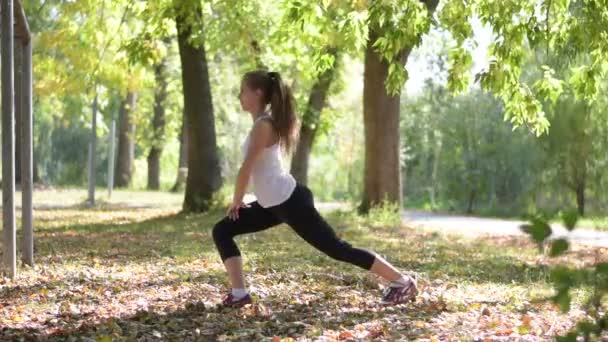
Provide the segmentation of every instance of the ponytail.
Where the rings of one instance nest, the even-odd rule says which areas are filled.
[[[281,146],[287,154],[291,154],[295,147],[298,138],[299,124],[295,111],[295,102],[293,94],[290,87],[283,81],[281,75],[277,72],[268,72],[264,70],[255,70],[245,74],[244,79],[252,89],[263,89],[264,95],[264,104],[270,104],[272,121],[273,125],[279,136]]]

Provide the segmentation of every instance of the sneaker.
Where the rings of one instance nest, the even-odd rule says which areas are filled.
[[[418,293],[418,289],[416,283],[414,279],[410,278],[411,280],[408,285],[404,286],[389,286],[385,292],[381,300],[381,304],[390,305],[395,305],[404,303],[410,301],[414,301]]]
[[[222,301],[221,306],[225,307],[229,307],[238,308],[248,304],[251,304],[253,302],[251,296],[247,294],[241,298],[236,298],[231,294],[233,293],[229,293]]]

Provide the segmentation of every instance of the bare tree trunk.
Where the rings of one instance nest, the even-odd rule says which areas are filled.
[[[308,176],[308,164],[312,148],[320,120],[322,111],[326,104],[329,89],[335,77],[338,66],[338,53],[336,48],[329,48],[329,53],[334,56],[335,61],[332,66],[321,74],[315,82],[310,92],[307,106],[304,114],[300,131],[300,135],[296,150],[293,156],[291,166],[291,173],[297,181],[303,184],[307,184]]]
[[[379,204],[385,200],[401,207],[403,201],[400,165],[400,143],[399,128],[400,106],[400,95],[389,96],[384,83],[388,75],[388,62],[375,51],[374,45],[381,33],[378,28],[370,28],[368,44],[365,52],[364,73],[364,93],[363,97],[364,117],[365,153],[364,176],[364,186],[362,202],[357,209],[362,213],[367,213],[371,207]],[[412,47],[408,47],[400,52],[398,59],[404,67]],[[435,10],[438,0],[425,0],[424,2],[431,13]]]
[[[374,50],[373,46],[378,36],[377,32],[371,30],[370,37],[365,54],[364,87],[364,125],[365,147],[364,182],[363,198],[358,210],[364,213],[374,206],[379,204],[384,200],[401,205],[402,201],[400,164],[399,159],[399,131],[400,95],[389,96],[384,84],[388,74],[388,63]],[[410,50],[402,52],[401,60],[404,65]]]
[[[119,117],[119,128],[118,141],[117,158],[115,176],[115,187],[126,187],[130,185],[133,171],[134,151],[134,137],[135,127],[132,121],[131,115],[136,107],[137,93],[128,90],[126,99],[121,102]]]
[[[165,130],[165,101],[167,97],[167,88],[168,84],[166,72],[167,66],[167,58],[163,58],[154,68],[156,81],[156,89],[154,97],[154,116],[152,124],[153,132],[153,140],[154,140],[147,159],[148,163],[148,189],[157,190],[160,188],[160,158],[163,150]]]
[[[195,46],[190,39],[193,22],[202,25],[202,11],[200,3],[191,3],[189,8],[181,7],[177,8],[176,24],[178,33],[178,42],[182,67],[182,76],[184,100],[184,110],[187,118],[186,125],[188,140],[187,154],[188,158],[188,170],[183,210],[187,212],[203,212],[209,208],[212,196],[223,184],[217,150],[212,98],[206,56],[203,42],[199,40],[199,44]],[[185,16],[195,16],[193,21]]]
[[[435,144],[433,154],[434,152],[433,160],[431,176],[431,205],[433,209],[437,208],[437,194],[440,194],[438,175],[440,158],[442,147],[442,139],[439,131],[435,131],[434,138]]]
[[[470,190],[467,203],[467,209],[466,213],[468,214],[472,214],[473,212],[473,208],[475,201],[476,195],[476,191],[477,190],[473,189],[471,190]]]
[[[576,192],[576,198],[578,213],[581,217],[585,215],[585,184],[586,183],[582,182],[577,185]]]
[[[37,156],[33,152],[33,182],[34,184],[42,182],[41,181],[39,171],[39,164]]]
[[[173,186],[171,189],[172,192],[178,192],[183,190],[186,182],[188,166],[187,161],[187,144],[186,119],[185,113],[183,113],[182,118],[182,124],[178,138],[180,143],[179,152],[178,170],[175,184]]]

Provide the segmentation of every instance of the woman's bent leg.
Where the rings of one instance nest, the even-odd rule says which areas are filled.
[[[239,219],[233,220],[227,216],[215,224],[212,233],[213,239],[222,260],[227,270],[232,287],[241,289],[245,287],[242,271],[242,263],[241,254],[234,240],[237,235],[252,233],[264,230],[280,224],[282,221],[269,211],[262,207],[257,201],[250,203],[248,208],[239,208]]]

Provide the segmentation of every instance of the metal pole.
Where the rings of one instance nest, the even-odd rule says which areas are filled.
[[[22,229],[23,233],[22,248],[22,262],[33,267],[34,261],[33,214],[33,140],[32,136],[33,130],[32,85],[32,45],[31,41],[22,45],[23,53],[22,93],[21,134],[21,178],[22,200]]]
[[[14,50],[14,31],[13,0],[1,0],[1,57],[0,61],[2,66],[1,77],[2,97],[1,101],[2,105],[2,192],[3,201],[4,264],[9,276],[13,279],[17,274],[16,262],[16,237],[14,197],[15,185],[14,171],[15,167],[14,142],[14,62],[13,58]]]
[[[115,139],[116,121],[113,119],[111,123],[110,132],[109,150],[108,163],[108,199],[111,197],[114,183],[114,178],[115,156]]]
[[[97,141],[96,127],[97,113],[97,95],[96,93],[92,105],[92,122],[91,141],[90,145],[89,166],[89,202],[91,205],[95,205],[95,180],[96,160],[95,156]]]

